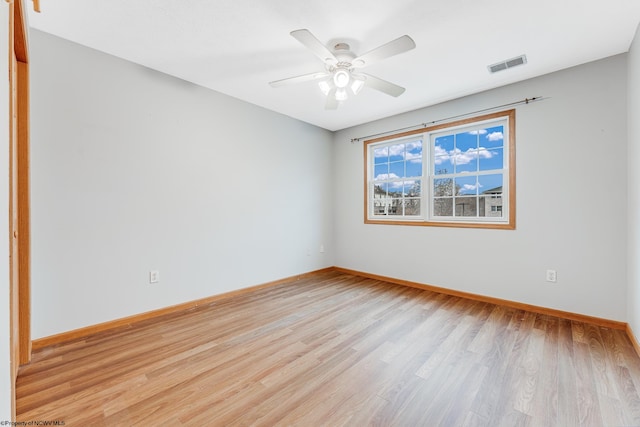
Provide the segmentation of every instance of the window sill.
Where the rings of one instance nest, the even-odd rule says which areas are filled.
[[[462,228],[494,229],[515,230],[515,222],[511,223],[502,222],[498,223],[494,222],[473,222],[475,223],[458,221],[435,221],[415,220],[373,219],[365,219],[364,224],[385,225],[416,226],[437,227]]]

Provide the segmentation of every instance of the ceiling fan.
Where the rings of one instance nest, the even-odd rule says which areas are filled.
[[[414,41],[407,35],[402,36],[359,56],[350,51],[350,46],[346,43],[337,43],[333,48],[333,52],[323,44],[307,29],[301,29],[290,32],[292,36],[309,49],[324,62],[325,70],[275,81],[268,83],[273,87],[277,87],[311,81],[318,81],[321,90],[327,97],[325,109],[337,109],[339,103],[346,100],[350,93],[356,95],[365,86],[375,89],[391,96],[397,97],[404,92],[405,88],[371,75],[359,71],[360,69],[392,56],[411,50],[416,46]]]

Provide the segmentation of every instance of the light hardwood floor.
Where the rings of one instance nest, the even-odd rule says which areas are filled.
[[[640,361],[625,332],[387,283],[334,271],[223,300],[184,312],[36,351],[30,364],[20,371],[17,388],[18,420],[63,420],[67,426],[107,425],[308,426],[621,426],[640,425]]]

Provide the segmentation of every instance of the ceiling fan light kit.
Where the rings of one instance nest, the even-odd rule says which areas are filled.
[[[365,85],[364,76],[360,78],[354,76],[353,80],[350,87],[354,94],[355,95],[357,95],[364,86]]]
[[[391,96],[397,97],[403,93],[406,89],[395,84],[365,73],[354,73],[354,71],[379,61],[415,48],[415,42],[407,35],[398,38],[360,56],[356,56],[350,49],[349,45],[345,43],[338,43],[333,48],[334,52],[331,51],[306,29],[291,31],[290,34],[309,49],[324,62],[326,72],[317,72],[270,82],[271,87],[277,87],[304,82],[318,80],[318,86],[327,99],[325,109],[336,109],[340,103],[348,99],[350,91],[354,96],[358,94],[365,85]]]
[[[345,69],[338,69],[338,70],[334,72],[333,77],[334,84],[335,84],[337,88],[344,88],[348,85],[350,80],[351,80],[349,71]]]
[[[336,100],[340,102],[345,101],[348,97],[346,90],[343,88],[338,88],[336,91],[335,96]]]

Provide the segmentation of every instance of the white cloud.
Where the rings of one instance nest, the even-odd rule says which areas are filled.
[[[385,149],[374,149],[374,156],[377,158],[383,157],[387,157],[388,155],[388,151]]]
[[[378,149],[374,150],[374,156],[379,158],[382,157],[387,157],[387,155],[391,157],[396,156],[400,156],[405,160],[409,160],[413,161],[417,158],[422,156],[422,149],[421,151],[422,143],[421,139],[414,141],[392,145],[388,147],[388,151],[385,149]],[[415,153],[414,151],[418,150],[419,148],[419,153]]]
[[[389,156],[403,156],[404,154],[404,148],[405,150],[404,144],[398,144],[400,145],[395,145],[389,146]]]
[[[434,164],[436,165],[440,165],[446,161],[450,161],[451,159],[448,157],[438,157],[434,159]]]
[[[451,162],[452,160],[452,155],[453,151],[449,152],[440,146],[436,145],[435,147],[435,151],[434,164],[439,165],[446,162]]]
[[[477,158],[491,159],[495,153],[482,147],[478,150],[472,149],[468,149],[465,153],[458,149],[455,149],[448,152],[440,147],[436,146],[436,156],[434,160],[435,165],[440,165],[446,162],[453,163],[454,159],[457,165],[463,165],[468,164],[474,160],[479,159]]]
[[[397,179],[400,177],[393,173],[389,173],[391,174],[379,174],[373,179],[377,181],[379,180],[396,179]]]
[[[409,161],[413,163],[421,163],[422,161],[422,154],[420,153],[411,153],[407,152],[405,158],[405,160]]]
[[[453,156],[457,165],[463,165],[467,164],[476,159],[477,159],[477,151],[475,150],[467,150],[467,152],[462,152],[458,149],[456,149],[454,154]]]
[[[417,140],[407,143],[406,142],[407,150],[408,152],[417,148],[421,148],[422,146],[422,142],[421,140]]]
[[[485,149],[482,147],[480,147],[480,149],[478,152],[478,157],[488,159],[492,158],[494,154],[497,154],[495,152],[491,152],[490,150]]]
[[[448,153],[445,149],[438,145],[436,145],[435,148],[435,156],[444,156],[448,155]]]
[[[503,140],[504,138],[503,133],[501,132],[492,132],[486,136],[487,140],[492,141],[496,141]]]
[[[476,190],[476,188],[482,187],[482,185],[478,183],[479,184],[464,184],[463,187],[464,190]]]
[[[481,130],[476,130],[468,132],[468,134],[475,135],[482,135],[487,133],[487,130],[485,129],[479,129]]]

